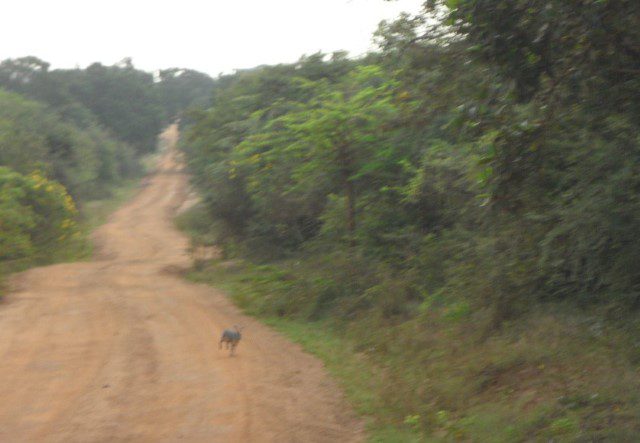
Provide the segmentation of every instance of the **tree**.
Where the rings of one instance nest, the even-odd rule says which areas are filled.
[[[158,95],[166,114],[168,118],[177,118],[181,116],[181,113],[191,108],[200,107],[206,107],[211,97],[211,93],[214,85],[214,80],[206,74],[194,70],[179,68],[172,68],[164,70],[160,70],[158,74],[158,80],[153,87],[158,91]]]
[[[307,199],[314,194],[320,201],[313,205],[306,204],[301,207],[315,208],[305,218],[318,217],[318,208],[322,208],[328,195],[335,192],[343,195],[345,203],[345,225],[350,244],[355,245],[355,234],[357,225],[358,187],[365,177],[385,168],[384,160],[375,152],[382,148],[391,121],[396,115],[393,98],[395,84],[387,78],[381,69],[375,66],[360,66],[335,86],[324,80],[315,82],[295,78],[300,85],[314,92],[313,98],[307,104],[294,102],[279,102],[259,114],[270,112],[284,113],[268,123],[264,131],[246,138],[239,146],[233,157],[238,164],[245,167],[245,174],[250,177],[249,188],[258,196],[273,193],[271,200],[293,198],[293,202]],[[294,216],[294,220],[299,219],[299,214]]]

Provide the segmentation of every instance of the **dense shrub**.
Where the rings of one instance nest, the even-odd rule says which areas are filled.
[[[14,260],[53,251],[77,234],[77,227],[76,220],[77,211],[72,199],[61,184],[45,179],[40,172],[34,172],[27,176],[12,171],[5,167],[0,167],[0,261],[7,260]]]
[[[383,52],[354,62],[340,55],[303,58],[297,64],[262,67],[218,78],[211,107],[193,114],[183,142],[188,161],[212,217],[224,228],[226,243],[234,239],[262,259],[342,253],[366,262],[370,268],[387,268],[402,283],[405,302],[411,306],[413,293],[439,293],[455,305],[462,300],[477,309],[493,311],[492,327],[523,312],[541,300],[561,299],[579,303],[612,304],[634,309],[640,306],[640,282],[633,268],[640,245],[638,193],[640,160],[638,96],[638,36],[639,9],[629,1],[482,2],[466,1],[426,2],[423,13],[380,26],[377,36]],[[367,283],[344,291],[356,299],[381,283],[374,277]],[[342,271],[328,267],[327,278]]]

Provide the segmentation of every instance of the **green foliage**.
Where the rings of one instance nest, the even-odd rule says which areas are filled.
[[[184,147],[195,181],[212,212],[218,214],[228,232],[246,235],[267,248],[290,248],[311,237],[318,231],[318,218],[327,195],[327,189],[338,189],[332,184],[333,177],[312,175],[314,162],[338,165],[337,153],[327,157],[324,147],[332,141],[328,132],[325,140],[318,140],[310,124],[323,125],[330,131],[331,119],[346,117],[343,100],[332,93],[328,86],[331,81],[340,79],[349,63],[339,54],[334,54],[332,63],[324,63],[321,55],[302,59],[299,64],[260,68],[219,79],[215,88],[211,108],[191,115],[192,124],[185,138],[187,142]],[[326,107],[333,99],[335,108],[331,113],[323,111]],[[311,123],[304,118],[308,112],[316,117]]]
[[[54,249],[77,234],[76,215],[76,209],[72,199],[61,185],[46,179],[36,172],[28,176],[21,175],[5,167],[0,167],[0,261],[21,259],[34,254],[41,254],[50,249]]]
[[[78,235],[76,221],[82,221],[82,233],[95,226],[112,205],[124,195],[124,184],[131,186],[132,180],[143,172],[139,157],[155,148],[157,134],[169,115],[173,119],[188,105],[206,102],[211,81],[208,76],[193,71],[167,70],[158,78],[134,68],[130,59],[111,67],[95,64],[84,70],[49,70],[49,64],[35,57],[24,57],[0,62],[0,87],[14,92],[0,91],[0,279],[10,272],[24,269],[33,264],[85,257],[91,252],[84,235]],[[75,203],[80,209],[81,214],[76,214]]]
[[[328,196],[338,194],[345,197],[344,224],[351,237],[355,234],[358,196],[365,180],[384,168],[388,140],[384,134],[385,124],[393,119],[396,112],[392,102],[393,85],[377,66],[362,66],[349,73],[339,86],[331,88],[323,81],[318,82],[304,81],[305,87],[315,91],[315,97],[306,103],[281,103],[289,112],[270,121],[261,132],[249,136],[239,144],[232,154],[232,164],[238,167],[247,178],[247,189],[252,196],[257,218],[285,228],[280,237],[303,240],[314,232],[305,231],[304,221],[315,226],[318,222],[318,211]],[[281,205],[282,211],[274,211],[274,205]]]
[[[155,147],[157,136],[165,122],[163,110],[160,105],[153,87],[154,83],[152,75],[135,69],[129,60],[124,60],[121,64],[107,67],[97,63],[89,66],[86,70],[75,73],[70,73],[73,80],[69,88],[75,100],[92,111],[104,126],[108,128],[119,138],[135,147],[138,153],[144,153],[152,151]]]
[[[447,97],[449,117],[442,127],[452,130],[438,136],[448,141],[445,158],[459,150],[475,162],[459,170],[463,175],[477,174],[476,199],[486,210],[479,212],[459,199],[444,206],[462,209],[477,225],[472,231],[492,239],[493,246],[485,251],[460,243],[469,257],[487,254],[483,260],[463,260],[482,268],[484,260],[492,260],[494,267],[483,280],[491,286],[497,321],[522,309],[533,295],[545,299],[561,297],[586,302],[620,303],[637,307],[638,285],[630,266],[636,251],[637,225],[630,221],[637,218],[635,171],[638,164],[638,111],[635,96],[640,88],[636,73],[638,57],[632,56],[639,38],[635,25],[640,18],[636,2],[564,1],[479,2],[472,0],[447,3],[446,21],[429,23],[428,16],[443,16],[442,2],[427,2],[424,15],[383,26],[379,32],[391,60],[404,66],[401,74],[412,93],[430,97],[417,107],[414,119],[434,118],[434,110],[445,116],[437,96]],[[469,85],[469,76],[458,68],[462,66],[475,76],[475,84]],[[439,82],[441,73],[446,73],[455,81]],[[463,196],[471,188],[462,187]]]
[[[170,120],[178,117],[186,107],[208,102],[212,81],[207,75],[188,70],[172,69],[162,72],[158,78],[134,68],[129,59],[109,68],[97,63],[84,70],[50,70],[48,62],[30,56],[0,61],[0,293],[3,279],[8,273],[22,270],[32,265],[87,257],[91,249],[84,235],[77,235],[76,221],[82,221],[83,231],[87,231],[102,219],[105,212],[124,195],[125,186],[142,173],[140,156],[155,149],[158,131]],[[72,207],[77,204],[81,211],[78,215]]]
[[[74,198],[83,199],[102,196],[109,185],[113,185],[123,178],[130,177],[138,171],[133,151],[129,146],[115,141],[109,137],[107,133],[94,124],[82,126],[64,121],[59,114],[43,105],[0,90],[0,165],[9,167],[20,173],[28,174],[37,169],[41,170],[48,176],[64,185]]]
[[[621,100],[626,102],[637,111],[637,105],[629,94],[634,92],[638,86],[637,78],[640,54],[637,43],[640,38],[640,5],[635,0],[548,0],[544,1],[516,0],[508,2],[473,0],[447,2],[451,12],[449,18],[454,27],[478,47],[482,54],[499,65],[507,77],[514,80],[517,98],[522,101],[531,100],[541,91],[563,95],[567,98],[590,98],[597,96],[603,101],[597,104],[601,108],[606,108]]]
[[[193,108],[206,106],[210,100],[210,96],[214,83],[213,79],[207,75],[193,70],[188,69],[170,68],[172,69],[160,70],[158,82],[154,85],[158,95],[166,116],[173,119],[179,118],[184,111]]]
[[[113,66],[105,66],[97,62],[84,69],[62,70],[49,70],[49,64],[35,57],[30,56],[16,59],[7,59],[0,63],[0,86],[53,106],[66,119],[83,128],[90,126],[99,126],[113,137],[132,146],[139,155],[153,151],[156,146],[156,138],[163,126],[180,115],[189,106],[208,103],[213,80],[205,74],[190,70],[174,68],[161,71],[156,79],[152,74],[136,69],[130,59],[125,59]]]
[[[210,218],[208,238],[217,235],[229,255],[243,255],[267,263],[286,258],[284,271],[262,270],[244,282],[253,288],[241,302],[257,314],[304,321],[329,321],[340,333],[351,331],[363,352],[391,365],[389,381],[394,391],[382,393],[395,412],[394,423],[449,439],[475,438],[489,442],[496,428],[505,431],[494,441],[626,437],[633,434],[638,413],[636,396],[624,394],[622,384],[607,377],[596,381],[609,398],[603,401],[574,369],[581,365],[604,368],[616,359],[582,324],[610,320],[607,327],[623,329],[612,345],[621,352],[620,340],[637,340],[637,329],[625,330],[640,306],[639,254],[640,126],[639,3],[628,0],[531,1],[429,0],[421,13],[383,24],[375,35],[383,52],[357,61],[314,55],[295,64],[256,68],[216,79],[211,105],[191,114],[183,145],[195,182],[204,197],[205,212]],[[562,390],[590,399],[572,409],[555,400]],[[624,378],[634,372],[637,358],[627,353],[616,372]],[[539,385],[529,380],[547,380],[548,366],[566,385]],[[553,315],[557,328],[545,316],[560,306],[579,326]],[[623,398],[631,420],[618,416],[615,397]],[[616,423],[609,433],[601,425],[606,417]],[[548,335],[536,329],[543,324],[551,331]],[[595,313],[586,319],[580,309]]]

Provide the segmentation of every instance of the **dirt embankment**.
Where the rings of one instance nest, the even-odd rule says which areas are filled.
[[[113,215],[94,235],[99,251],[95,262],[66,264],[33,269],[14,278],[14,291],[0,309],[0,442],[111,442],[118,441],[153,442],[174,441],[203,442],[342,442],[362,440],[362,425],[349,410],[335,384],[327,377],[320,362],[269,329],[238,312],[223,295],[207,287],[187,283],[168,270],[188,267],[187,239],[173,228],[172,217],[187,195],[187,180],[176,161],[174,151],[169,150],[163,156],[157,173],[149,177],[137,196]],[[234,324],[245,325],[245,333],[235,358],[218,349],[217,340],[222,329]],[[169,145],[175,138],[175,127],[164,134]]]

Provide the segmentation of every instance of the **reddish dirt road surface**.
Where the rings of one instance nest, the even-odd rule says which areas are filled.
[[[167,270],[189,267],[188,240],[173,228],[172,217],[186,197],[188,185],[171,149],[162,157],[157,173],[149,177],[137,196],[118,211],[94,234],[99,253],[93,262],[55,265],[31,270],[13,278],[13,291],[0,308],[0,442],[345,442],[362,440],[362,425],[346,405],[338,388],[326,375],[320,362],[276,333],[238,311],[220,292],[205,286],[188,283]],[[235,358],[217,348],[221,329],[240,323],[246,327]],[[163,135],[170,144],[176,135],[174,128]]]

